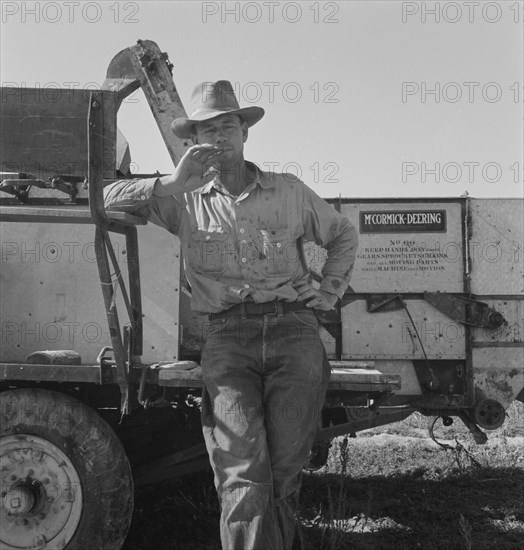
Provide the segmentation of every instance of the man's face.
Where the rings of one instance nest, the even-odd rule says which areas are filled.
[[[219,162],[229,164],[243,159],[243,145],[247,139],[248,133],[248,125],[237,115],[224,114],[210,120],[196,123],[195,128],[196,132],[195,137],[198,144],[211,144],[224,150]]]

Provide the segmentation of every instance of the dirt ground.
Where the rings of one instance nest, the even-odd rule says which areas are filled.
[[[376,549],[409,550],[471,550],[506,550],[521,548],[524,535],[524,405],[516,402],[508,411],[509,417],[503,427],[489,434],[488,445],[478,446],[457,420],[452,427],[436,430],[437,438],[452,448],[444,449],[427,437],[426,418],[414,415],[403,422],[359,433],[356,439],[339,438],[333,442],[327,465],[322,470],[304,475],[294,550]],[[137,492],[133,520],[124,550],[220,550],[218,529],[219,511],[210,472],[203,472],[175,480],[171,483]]]

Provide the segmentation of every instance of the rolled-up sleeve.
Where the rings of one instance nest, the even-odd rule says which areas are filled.
[[[319,289],[337,295],[340,299],[348,287],[352,274],[358,246],[358,235],[356,229],[349,219],[338,212],[310,189],[304,186],[304,197],[303,220],[305,231],[305,239],[311,240],[324,247],[327,252],[327,258],[322,270],[322,281]]]
[[[148,179],[120,180],[113,183],[104,188],[104,202],[106,210],[124,211],[163,227],[173,234],[178,235],[182,205],[180,201],[173,196],[161,197],[154,196],[154,189],[157,178],[146,178]]]

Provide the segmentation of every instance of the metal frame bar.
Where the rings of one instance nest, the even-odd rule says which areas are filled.
[[[191,144],[189,140],[180,140],[174,136],[170,128],[171,123],[174,118],[187,116],[172,77],[172,71],[173,65],[169,62],[167,54],[162,52],[154,41],[147,40],[138,40],[136,44],[121,51],[112,59],[108,67],[105,80],[102,86],[102,90],[117,90],[119,103],[140,87],[146,98],[171,158],[175,167]]]
[[[121,408],[122,412],[129,412],[129,388],[128,367],[126,364],[126,358],[115,299],[113,283],[110,270],[106,246],[106,239],[109,239],[106,229],[97,226],[95,232],[95,247],[96,257],[106,312],[112,344],[114,357],[117,369],[117,377],[118,383],[121,393]]]
[[[463,290],[467,297],[471,297],[471,266],[470,245],[469,245],[471,226],[470,199],[464,198],[461,204],[462,220],[463,258],[463,271],[464,275],[463,284]],[[465,395],[466,405],[472,407],[475,402],[475,390],[473,360],[473,342],[472,327],[467,324],[464,325],[465,343],[465,353],[466,357],[465,361],[466,379]]]
[[[100,279],[117,372],[117,379],[121,394],[121,412],[125,414],[130,412],[129,377],[131,354],[140,354],[142,349],[142,323],[141,300],[138,255],[138,241],[136,228],[131,226],[119,226],[116,222],[109,220],[105,211],[103,199],[103,150],[104,128],[104,105],[102,92],[90,92],[87,122],[88,126],[88,170],[89,204],[92,218],[95,225],[95,250]],[[128,294],[108,231],[124,234],[131,259],[128,270],[130,294]],[[129,350],[125,346],[117,311],[115,291],[116,283],[120,287],[131,324]],[[109,260],[110,258],[116,277],[114,282],[112,276]]]
[[[314,443],[317,444],[323,441],[347,434],[355,433],[362,430],[375,427],[389,423],[403,420],[411,415],[416,409],[412,407],[386,407],[379,407],[376,411],[372,411],[369,415],[357,420],[349,417],[347,422],[319,428],[316,433]]]

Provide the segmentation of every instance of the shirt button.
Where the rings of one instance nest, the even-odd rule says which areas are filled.
[[[245,231],[244,227],[243,229],[242,227],[239,231],[241,232],[239,233],[244,233]]]
[[[244,284],[244,286],[246,289],[250,288],[250,285],[248,284]]]
[[[206,235],[205,239],[208,240],[210,239],[210,235]]]
[[[276,244],[277,248],[279,248],[283,245],[279,242]]]
[[[247,261],[247,257],[246,259],[245,257],[241,259],[242,263],[246,263]]]
[[[243,239],[241,240],[241,244],[246,244],[247,242],[247,240]]]
[[[140,200],[146,200],[147,197],[145,195],[141,195],[140,198]]]

